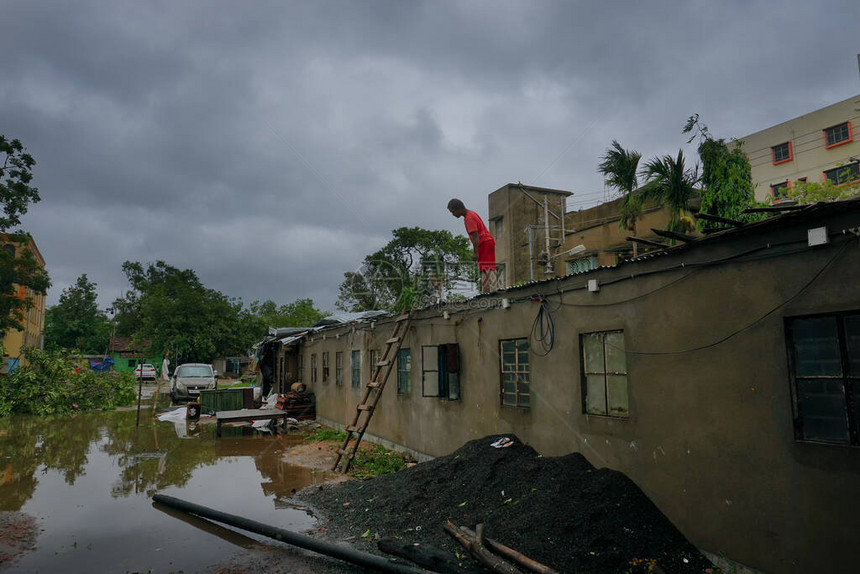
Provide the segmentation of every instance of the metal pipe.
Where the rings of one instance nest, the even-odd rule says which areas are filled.
[[[362,552],[346,547],[329,543],[304,535],[212,509],[207,507],[165,495],[157,494],[153,496],[153,501],[185,512],[226,524],[302,548],[310,550],[348,562],[369,568],[375,571],[411,574],[425,574],[429,571],[393,562],[383,557]]]

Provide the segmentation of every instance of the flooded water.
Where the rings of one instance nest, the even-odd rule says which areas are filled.
[[[215,425],[150,421],[148,409],[142,412],[140,427],[136,426],[137,412],[84,413],[70,417],[13,417],[0,420],[0,509],[25,512],[36,517],[41,530],[36,550],[23,555],[7,572],[193,572],[222,561],[254,540],[241,533],[152,504],[151,495],[161,493],[297,532],[314,526],[314,519],[305,511],[291,505],[291,493],[307,485],[324,481],[324,473],[281,462],[281,452],[303,440],[299,435],[271,435],[234,427],[222,427],[222,438],[215,439]]]

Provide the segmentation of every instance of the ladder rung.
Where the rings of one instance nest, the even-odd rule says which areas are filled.
[[[374,407],[373,405],[365,404],[361,404],[356,407],[360,411],[371,411],[375,408]]]
[[[366,387],[371,388],[377,388],[382,386],[380,382],[376,381],[371,381],[366,383]]]
[[[409,314],[405,314],[401,315],[396,318],[396,322],[401,322],[406,320],[409,318]]]
[[[399,342],[401,339],[402,338],[398,336],[390,338],[386,342],[386,344],[393,344]]]
[[[345,429],[348,432],[355,432],[359,430],[358,427],[354,426],[346,426]]]
[[[342,449],[338,449],[336,452],[340,455],[342,456],[346,456],[347,458],[352,459],[355,457],[355,454]]]
[[[379,367],[383,367],[391,365],[391,360],[389,360],[385,359],[387,360],[382,360],[378,362],[377,362],[376,366]]]

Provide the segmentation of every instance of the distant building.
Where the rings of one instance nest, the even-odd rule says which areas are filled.
[[[621,198],[588,209],[566,212],[566,200],[573,192],[509,183],[491,193],[488,198],[490,230],[496,241],[496,258],[500,271],[500,288],[509,288],[520,284],[584,272],[600,266],[611,266],[622,260],[647,251],[651,248],[643,243],[634,249],[634,243],[626,239],[631,236],[658,243],[663,240],[651,230],[665,228],[669,220],[669,209],[653,205],[645,206],[637,220],[635,228],[621,229]]]
[[[5,355],[1,371],[7,373],[15,370],[19,364],[23,348],[32,347],[43,348],[43,335],[45,322],[46,304],[46,298],[44,294],[37,293],[25,286],[17,286],[15,297],[19,299],[24,307],[24,322],[21,330],[10,329],[5,335],[2,341]],[[12,241],[8,234],[0,234],[0,243],[2,249],[11,251],[16,257],[20,255],[19,250],[26,250],[33,254],[39,266],[44,269],[45,261],[31,236],[26,244]]]
[[[860,94],[835,104],[820,109],[744,137],[740,138],[751,165],[756,200],[763,201],[767,198],[778,200],[785,197],[793,183],[799,180],[814,182],[833,181],[839,185],[860,180],[860,144],[855,137],[853,131],[860,117]]]

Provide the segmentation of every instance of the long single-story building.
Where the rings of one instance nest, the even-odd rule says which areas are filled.
[[[860,554],[854,541],[860,529],[860,405],[860,200],[804,206],[765,220],[724,231],[611,266],[419,310],[414,317],[368,430],[368,435],[429,457],[447,455],[470,439],[511,432],[547,457],[579,451],[596,466],[625,472],[696,546],[765,572],[855,572]],[[373,316],[308,331],[288,347],[316,399],[317,417],[338,427],[353,420],[356,406],[394,328],[394,317]]]

